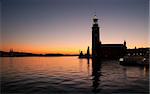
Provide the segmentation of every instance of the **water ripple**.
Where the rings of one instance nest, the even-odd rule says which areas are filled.
[[[15,93],[38,94],[42,93],[46,94],[55,93],[79,93],[91,94],[96,93],[109,93],[118,92],[116,93],[125,92],[140,92],[144,91],[144,93],[148,93],[149,89],[149,74],[147,70],[143,68],[133,67],[128,67],[120,66],[117,61],[103,61],[101,65],[101,68],[96,71],[94,71],[92,66],[92,62],[88,63],[87,60],[82,60],[82,62],[76,57],[43,57],[38,57],[40,58],[34,57],[21,57],[19,58],[13,58],[12,60],[8,60],[11,58],[5,58],[2,63],[2,76],[1,84],[2,88],[2,93]]]

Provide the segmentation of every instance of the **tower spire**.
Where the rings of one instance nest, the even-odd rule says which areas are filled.
[[[93,19],[93,23],[98,25],[98,19],[96,15],[94,15]]]

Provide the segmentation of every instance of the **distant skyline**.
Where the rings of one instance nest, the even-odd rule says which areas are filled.
[[[99,20],[100,34],[100,39],[103,44],[110,43],[114,44],[118,43],[122,43],[126,40],[128,48],[133,48],[136,46],[137,48],[142,47],[150,47],[149,36],[149,28],[148,24],[149,18],[149,0],[0,0],[1,4],[0,6],[2,11],[0,16],[1,18],[1,24],[2,24],[1,28],[2,48],[0,45],[0,50],[9,51],[11,47],[16,51],[20,51],[36,53],[58,53],[71,54],[75,54],[79,53],[79,50],[83,50],[85,53],[89,45],[91,49],[92,28],[91,30],[92,24],[92,18],[96,11],[96,14]]]

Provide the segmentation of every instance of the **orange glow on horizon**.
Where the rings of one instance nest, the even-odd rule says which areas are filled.
[[[83,51],[83,53],[87,53],[86,52],[88,46],[83,48],[70,48],[72,47],[68,48],[44,48],[46,49],[42,48],[41,49],[37,47],[28,47],[24,48],[20,47],[11,47],[10,49],[10,46],[7,47],[3,48],[2,51],[9,51],[11,48],[15,51],[20,52],[26,52],[40,54],[45,54],[50,53],[55,54],[59,53],[60,54],[79,54],[79,51]],[[150,47],[150,45],[146,44],[140,44],[142,45],[138,44],[140,45],[127,45],[128,50],[129,49],[132,49],[136,47],[137,48],[141,48]],[[91,46],[90,49],[91,51]]]
[[[12,48],[14,50],[12,51],[21,52],[26,52],[38,54],[49,54],[47,53],[56,54],[79,54],[79,51],[83,51],[83,53],[85,53],[87,48],[49,48],[43,49],[45,48],[41,49],[38,49],[38,47],[36,48],[29,48],[31,49],[27,48],[24,48],[24,49],[12,47],[10,48],[8,47],[5,48],[1,51],[8,51]]]
[[[40,45],[40,42],[38,45],[30,44],[25,44],[9,43],[10,44],[3,43],[2,48],[0,50],[5,51],[10,51],[10,49],[13,49],[14,51],[21,52],[26,52],[38,54],[45,54],[50,53],[55,54],[59,53],[60,54],[79,54],[79,51],[83,51],[84,55],[86,53],[87,49],[87,48],[90,44],[91,45],[91,43],[92,42],[88,41],[84,43],[83,44],[84,40],[83,42],[79,43],[81,42],[73,43],[67,43],[66,46],[64,42],[64,44],[47,45],[49,44]],[[127,47],[128,49],[132,49],[135,48],[136,45],[136,48],[143,48],[150,47],[150,43],[148,41],[142,42],[136,43],[138,42],[133,42],[129,41],[131,42],[126,41],[127,43]],[[111,40],[112,42],[112,44],[120,43],[123,44],[123,42],[117,42],[117,40]],[[109,42],[105,41],[103,42],[102,40],[102,44],[109,44]],[[90,47],[90,51],[91,50],[91,46]]]

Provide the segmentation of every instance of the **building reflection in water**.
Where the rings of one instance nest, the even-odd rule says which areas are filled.
[[[145,65],[144,70],[144,74],[145,78],[147,76],[149,76],[149,67],[146,67]]]
[[[88,58],[87,61],[87,71],[89,77],[90,75],[90,58]]]
[[[95,92],[100,92],[100,88],[98,88],[100,84],[101,68],[101,61],[96,59],[92,59],[92,77],[93,83],[92,88],[93,86],[92,92],[97,93]]]

